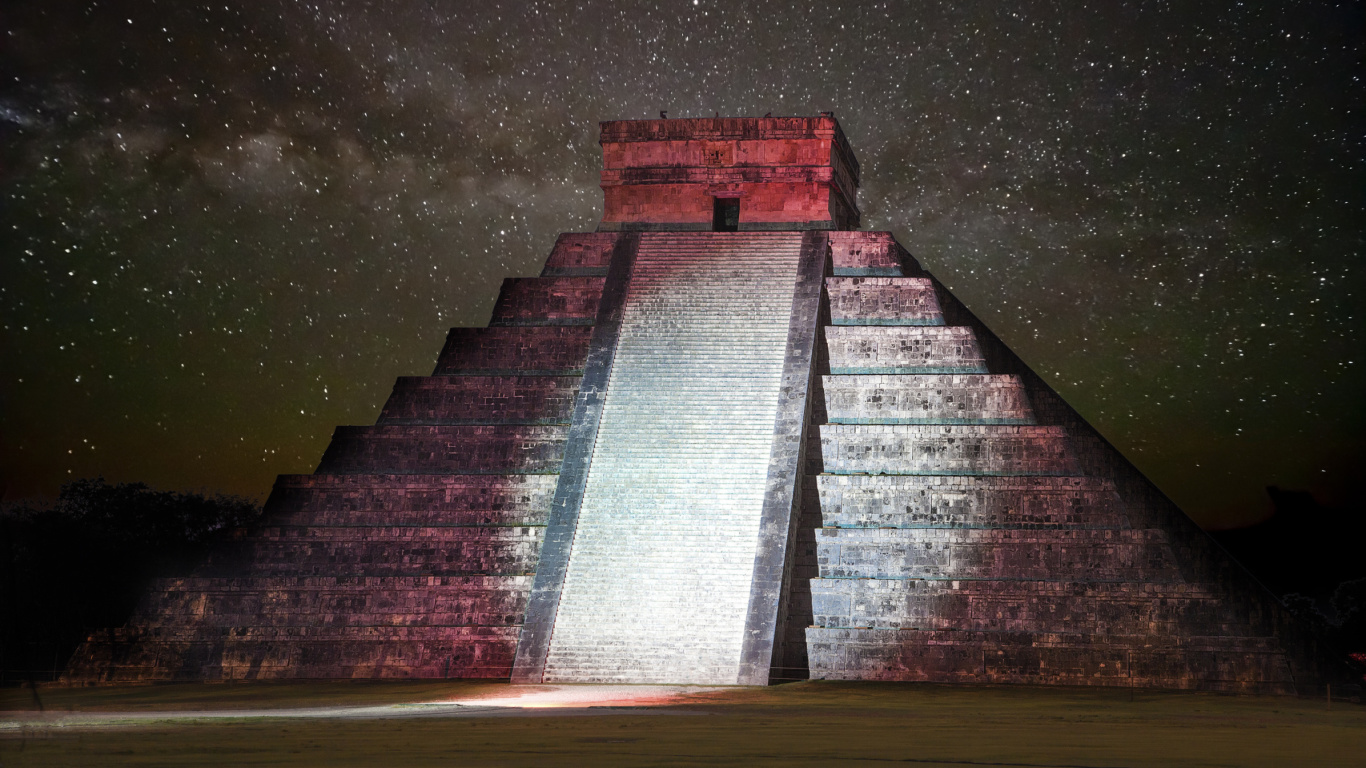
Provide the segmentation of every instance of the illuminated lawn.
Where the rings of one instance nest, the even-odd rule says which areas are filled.
[[[73,729],[34,727],[12,730],[17,714],[0,715],[12,727],[0,739],[2,766],[134,765],[175,766],[214,765],[440,766],[465,765],[826,765],[838,762],[923,765],[1143,766],[1360,766],[1366,764],[1366,706],[1318,700],[1169,693],[1109,691],[811,682],[764,689],[738,689],[686,694],[666,705],[643,708],[502,709],[461,716],[284,719],[262,711],[204,722],[160,723]],[[489,683],[249,684],[41,690],[48,711],[93,713],[370,706],[507,695],[516,689]],[[30,691],[0,690],[0,709],[28,709]]]

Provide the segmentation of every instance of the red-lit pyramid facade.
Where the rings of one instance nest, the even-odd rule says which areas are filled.
[[[604,218],[596,233],[560,235],[539,277],[507,279],[487,328],[453,328],[431,376],[400,378],[374,426],[339,427],[315,474],[279,478],[263,521],[189,577],[159,581],[128,626],[94,635],[71,662],[70,680],[507,677],[516,682],[645,682],[757,684],[796,678],[1128,686],[1288,692],[1318,679],[1295,627],[1280,606],[885,232],[857,232],[859,167],[837,121],[826,114],[812,118],[648,120],[602,123]]]

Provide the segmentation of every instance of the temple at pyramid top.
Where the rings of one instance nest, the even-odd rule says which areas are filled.
[[[598,231],[679,231],[849,230],[858,228],[860,216],[856,201],[860,167],[833,113],[823,113],[817,117],[671,119],[601,122],[603,164],[601,183],[605,195],[604,215]]]

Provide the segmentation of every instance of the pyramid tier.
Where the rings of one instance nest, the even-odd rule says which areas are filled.
[[[355,473],[430,474],[528,473],[541,474],[559,472],[568,427],[559,426],[485,425],[480,426],[345,426],[337,428],[318,468],[318,473],[337,474]]]
[[[941,580],[815,579],[811,585],[814,625],[831,628],[875,628],[1047,633],[1078,633],[1092,635],[1173,635],[1183,631],[1205,636],[1236,635],[1249,630],[1248,618],[1233,610],[1220,595],[1202,586],[1174,583],[992,580]],[[1257,627],[1266,634],[1270,627]]]
[[[830,370],[834,374],[989,373],[972,329],[964,326],[832,326],[825,328]]]
[[[136,622],[143,627],[238,627],[261,626],[339,627],[346,626],[512,626],[520,624],[533,577],[526,575],[356,576],[291,576],[215,578],[199,577],[160,580],[139,606]]]
[[[421,627],[368,626],[360,627],[251,627],[219,628],[200,625],[192,628],[156,628],[132,627],[102,632],[82,647],[67,670],[70,677],[93,682],[247,679],[311,679],[506,678],[510,672],[518,630],[514,627],[425,626]]]
[[[596,316],[605,278],[593,276],[564,276],[556,277],[505,278],[499,298],[493,311],[489,326],[575,326],[592,325]]]
[[[861,374],[823,377],[827,419],[830,423],[853,424],[1033,424],[1033,416],[1025,390],[1017,375],[955,374]]]
[[[1064,429],[1052,426],[968,425],[856,425],[828,424],[820,426],[820,459],[826,473],[841,474],[978,475],[1080,475]]]
[[[218,559],[202,570],[212,576],[239,573],[248,575],[399,576],[483,574],[520,574],[534,571],[544,530],[540,527],[408,527],[332,526],[328,527],[268,526],[243,541],[237,556]]]
[[[825,280],[832,325],[880,325],[941,326],[945,323],[935,289],[930,279],[918,277],[899,278],[893,277],[832,277]]]
[[[563,376],[434,376],[430,377],[400,377],[377,422],[382,425],[537,424],[569,424],[580,378]]]
[[[813,531],[820,578],[871,579],[993,579],[1180,582],[1181,577],[1163,532],[1149,529],[1101,530],[1068,530],[836,528]]]
[[[1116,529],[1129,527],[1122,505],[1112,483],[1099,478],[1032,476],[912,476],[820,475],[813,484],[818,498],[806,508],[819,510],[812,527],[841,528],[1089,528]]]
[[[427,526],[436,525],[474,526],[479,525],[545,525],[558,478],[554,475],[398,475],[373,474],[319,475],[282,475],[277,481],[266,508],[268,522],[315,526],[348,525]]]
[[[1276,638],[1257,636],[1139,635],[1132,636],[888,629],[812,628],[806,629],[811,678],[854,680],[891,680],[960,683],[1008,683],[1194,689],[1260,693],[1294,693],[1294,683],[1283,651]]]
[[[840,276],[901,276],[907,267],[913,272],[918,272],[920,268],[889,232],[832,231],[828,233],[834,274]]]
[[[592,332],[592,327],[538,327],[451,328],[433,375],[465,374],[484,375],[582,375]]]
[[[606,276],[612,253],[619,237],[617,233],[562,233],[558,237],[550,255],[541,273],[541,277],[566,276]]]

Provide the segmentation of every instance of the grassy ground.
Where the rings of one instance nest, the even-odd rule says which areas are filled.
[[[1316,700],[1171,693],[1108,691],[810,682],[763,689],[735,689],[693,695],[668,706],[639,710],[545,711],[518,717],[444,717],[362,720],[288,720],[260,717],[202,723],[68,731],[30,731],[0,739],[0,766],[290,766],[297,765],[358,766],[731,765],[822,765],[839,764],[1109,766],[1366,766],[1366,706]],[[255,684],[41,690],[48,709],[80,711],[258,708],[429,701],[498,691],[497,685],[469,683]],[[0,694],[0,710],[24,707],[28,692],[9,689]]]

